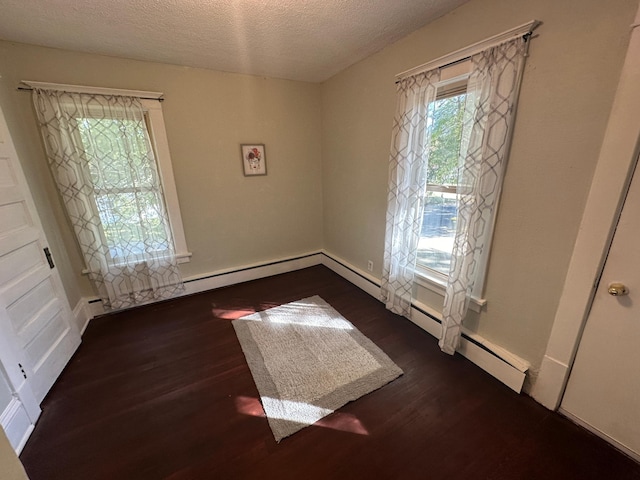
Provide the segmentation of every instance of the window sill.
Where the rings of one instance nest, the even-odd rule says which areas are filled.
[[[178,264],[189,263],[192,256],[192,252],[187,252],[185,253],[181,253],[176,255]]]
[[[441,296],[444,299],[446,289],[446,285],[444,281],[438,278],[428,275],[428,273],[420,269],[416,269],[415,272],[416,278],[415,280],[417,284],[426,289]],[[471,296],[469,304],[469,309],[479,314],[483,308],[487,303],[486,299]]]
[[[176,254],[177,262],[178,264],[189,263],[191,258],[192,254],[191,252],[188,252],[184,253]],[[91,272],[87,269],[83,269],[81,272],[82,275],[87,275]]]

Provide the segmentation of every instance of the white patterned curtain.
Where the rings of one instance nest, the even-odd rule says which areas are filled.
[[[170,297],[184,290],[178,266],[158,168],[148,133],[142,103],[134,97],[108,96],[35,89],[33,99],[51,170],[71,221],[91,279],[106,309],[118,309]]]
[[[459,168],[457,226],[443,311],[442,335],[439,344],[444,353],[454,354],[458,346],[470,296],[479,273],[482,252],[487,246],[488,236],[492,230],[494,212],[499,197],[510,141],[516,104],[526,51],[526,40],[520,37],[515,40],[490,48],[471,57],[472,71],[469,79]]]
[[[426,185],[430,132],[427,113],[430,104],[436,99],[436,85],[440,79],[440,70],[437,69],[402,79],[398,84],[398,100],[392,135],[390,162],[388,202],[381,297],[389,310],[401,315],[408,316],[410,312],[414,276],[420,232],[423,200]]]

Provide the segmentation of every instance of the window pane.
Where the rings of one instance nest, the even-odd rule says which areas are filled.
[[[456,227],[457,207],[456,194],[429,192],[427,194],[423,216],[423,220],[417,256],[419,265],[438,271],[446,275],[449,271]]]
[[[467,94],[463,94],[437,100],[430,105],[429,114],[432,120],[431,125],[431,139],[428,164],[427,183],[437,185],[456,185],[458,174],[458,159],[461,140],[465,100]]]
[[[122,260],[153,252],[163,251],[169,249],[169,234],[155,158],[151,150],[144,119],[127,119],[107,117],[103,118],[77,118],[78,130],[94,188],[94,196],[106,242],[111,258]]]
[[[436,100],[430,105],[429,112],[431,132],[431,139],[427,177],[428,185],[447,186],[456,186],[458,174],[458,159],[461,140],[466,93]],[[430,191],[428,186],[425,196],[421,234],[417,253],[419,265],[429,268],[446,275],[449,271],[455,234],[457,213],[457,194]]]
[[[140,120],[109,118],[80,118],[78,122],[78,127],[88,164],[92,183],[97,189],[114,188],[127,188],[145,186],[152,186],[155,182],[154,158],[149,152],[145,122]]]
[[[167,237],[162,214],[163,204],[158,192],[149,191],[147,192],[123,193],[102,194],[96,196],[96,203],[109,251],[112,258],[126,257],[130,255],[139,255],[153,251],[168,250]]]

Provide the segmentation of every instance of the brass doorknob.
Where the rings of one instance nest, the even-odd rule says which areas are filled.
[[[628,295],[629,291],[625,285],[621,283],[611,283],[608,287],[608,293],[613,296],[621,296]]]

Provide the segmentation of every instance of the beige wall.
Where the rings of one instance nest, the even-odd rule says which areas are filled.
[[[458,9],[330,79],[323,86],[323,172],[325,248],[364,270],[368,259],[374,260],[374,274],[380,277],[383,251],[390,135],[395,105],[395,74],[536,18],[543,22],[531,44],[519,104],[511,155],[508,165],[485,288],[488,303],[485,313],[468,318],[467,327],[533,363],[535,370],[542,358],[551,328],[623,60],[638,0],[536,0],[473,0]],[[433,295],[418,295],[436,309],[442,308]]]
[[[0,480],[19,480],[28,479],[23,467],[10,444],[2,428],[0,428]]]
[[[272,79],[85,54],[0,41],[0,101],[69,297],[72,307],[80,297],[94,295],[86,278],[78,275],[84,266],[49,173],[36,126],[29,93],[15,90],[20,80],[29,80],[158,91],[165,92],[164,114],[188,248],[193,253],[192,262],[181,267],[186,277],[319,250],[322,246],[321,134],[321,98],[319,84]],[[268,176],[245,178],[241,172],[240,143],[266,143]]]

